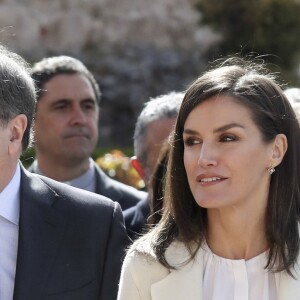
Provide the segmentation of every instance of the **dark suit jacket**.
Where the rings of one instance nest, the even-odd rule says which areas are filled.
[[[96,180],[96,192],[109,198],[119,203],[123,211],[126,209],[135,205],[141,200],[147,196],[147,192],[140,191],[128,185],[122,183],[111,178],[102,171],[95,162]]]
[[[122,183],[111,178],[102,171],[98,165],[94,163],[95,168],[96,180],[96,193],[102,195],[111,199],[119,203],[123,211],[124,210],[135,205],[139,201],[145,197],[146,193],[138,190],[128,185]],[[30,172],[34,172],[34,171],[31,165],[28,169]]]
[[[29,173],[22,169],[21,174],[21,187],[19,237],[14,296],[13,300],[112,300],[116,299],[122,259],[128,240],[124,227],[121,209],[117,203],[99,195],[68,186],[45,177]]]
[[[143,234],[143,232],[147,223],[147,218],[149,217],[150,211],[148,199],[148,197],[146,197],[143,199],[138,203],[134,206],[127,209],[123,212],[125,224],[128,236],[133,240],[137,238],[139,235]]]

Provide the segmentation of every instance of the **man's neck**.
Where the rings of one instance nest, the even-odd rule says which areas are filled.
[[[38,170],[37,174],[38,173],[60,182],[69,181],[80,176],[86,172],[89,169],[90,165],[90,158],[88,158],[81,162],[77,162],[77,163],[73,165],[59,164],[50,164],[45,162],[37,157],[36,163],[37,162],[36,168],[37,166]]]

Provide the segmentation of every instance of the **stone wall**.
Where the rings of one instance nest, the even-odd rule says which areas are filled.
[[[100,128],[100,145],[115,147],[132,145],[132,137],[135,120],[145,101],[152,97],[174,90],[184,90],[189,83],[202,71],[206,64],[205,54],[209,48],[221,38],[208,28],[199,26],[201,15],[192,7],[192,0],[46,0],[1,0],[0,5],[0,41],[22,55],[31,62],[38,60],[45,56],[64,54],[72,55],[82,60],[94,73],[100,85],[103,95]]]

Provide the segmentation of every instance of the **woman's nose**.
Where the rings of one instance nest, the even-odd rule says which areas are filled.
[[[215,148],[211,145],[207,143],[203,143],[201,148],[200,151],[198,159],[198,164],[203,167],[217,166],[217,152]]]

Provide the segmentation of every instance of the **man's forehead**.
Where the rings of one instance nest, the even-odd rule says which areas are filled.
[[[74,100],[77,99],[92,99],[96,102],[96,97],[93,89],[91,84],[87,78],[83,75],[79,74],[74,74],[70,75],[60,74],[52,78],[47,82],[45,84],[43,88],[45,96],[46,95],[49,97]]]

